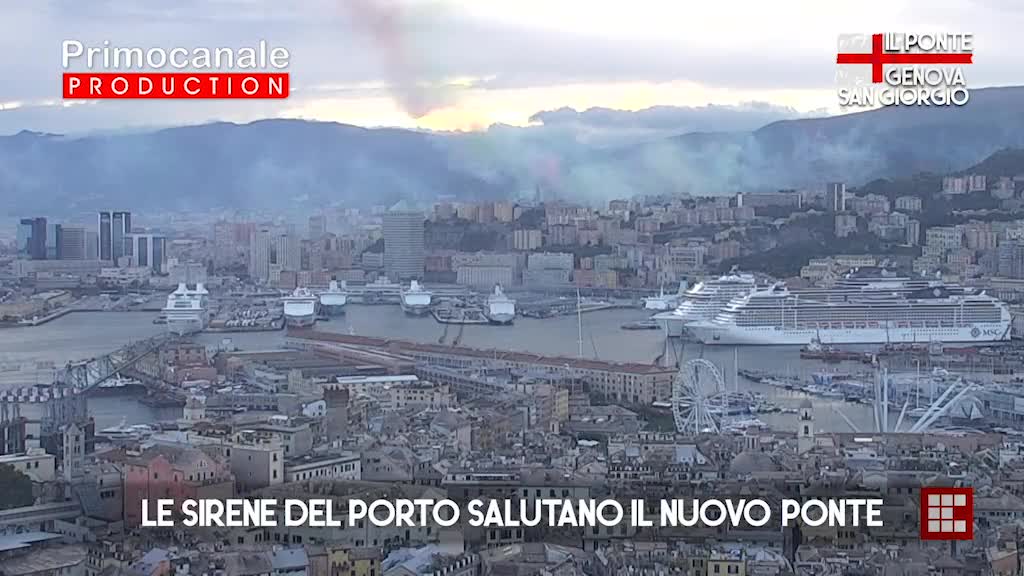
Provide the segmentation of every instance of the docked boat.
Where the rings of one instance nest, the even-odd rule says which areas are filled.
[[[681,296],[678,306],[671,310],[655,314],[652,319],[658,321],[668,337],[680,337],[684,335],[686,325],[692,322],[713,319],[721,308],[728,304],[733,298],[750,293],[756,285],[753,275],[733,273],[714,279],[696,283]]]
[[[791,291],[781,282],[735,298],[712,319],[689,323],[686,329],[704,344],[757,345],[807,345],[816,338],[823,344],[867,344],[953,342],[992,342],[1009,340],[1011,318],[1007,305],[995,297],[957,286],[948,286],[938,281],[930,281],[922,286],[921,281],[886,277],[875,281],[859,279],[855,283],[839,285],[833,290]]]
[[[484,311],[478,307],[457,306],[449,304],[443,304],[433,308],[431,313],[437,322],[444,324],[488,324],[489,320]]]
[[[174,334],[181,335],[193,334],[202,331],[208,325],[209,317],[207,306],[208,292],[202,283],[196,284],[192,289],[186,283],[180,283],[175,291],[169,295],[165,307],[161,310],[162,323],[166,324],[168,331]]]
[[[344,313],[344,308],[348,300],[347,285],[343,280],[340,285],[336,280],[330,281],[328,289],[319,295],[321,312],[328,316],[336,316]]]
[[[657,330],[661,328],[660,324],[652,318],[651,319],[629,322],[622,324],[620,329],[627,330]]]
[[[432,293],[422,287],[417,280],[411,281],[409,289],[402,291],[400,297],[401,306],[404,312],[411,315],[423,315],[429,312],[432,301]]]
[[[644,309],[659,312],[671,310],[677,307],[685,296],[686,285],[686,281],[681,281],[677,292],[673,294],[666,294],[663,287],[657,296],[649,297],[643,299],[644,305]]]
[[[836,363],[846,361],[864,361],[868,359],[869,354],[857,352],[842,350],[833,346],[824,346],[816,336],[808,345],[801,348],[799,356],[803,359],[809,359],[818,360],[830,363]]]
[[[492,294],[487,298],[486,307],[484,313],[490,323],[505,325],[512,323],[516,315],[515,301],[507,297],[504,293],[500,285],[496,285]]]
[[[304,287],[298,287],[291,295],[281,298],[283,305],[284,313],[286,324],[290,327],[305,327],[313,325],[316,319],[317,309],[319,301],[318,297]]]
[[[103,429],[98,432],[98,435],[110,440],[139,440],[147,438],[154,433],[154,429],[150,426],[143,424],[133,425],[129,426],[125,424],[125,420],[123,419],[119,425]]]

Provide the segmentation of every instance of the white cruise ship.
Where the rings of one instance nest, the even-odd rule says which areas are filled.
[[[489,321],[494,324],[511,324],[515,317],[516,312],[515,301],[507,297],[504,293],[500,285],[496,285],[492,294],[488,297],[484,313]]]
[[[286,322],[289,327],[304,327],[313,325],[316,319],[317,309],[319,300],[317,296],[304,287],[298,287],[291,295],[281,298],[283,305]]]
[[[423,288],[417,280],[411,281],[409,289],[401,291],[400,299],[401,307],[407,314],[416,315],[423,315],[429,312],[430,306],[432,302],[432,293]]]
[[[954,342],[990,342],[1010,340],[1010,312],[1005,303],[982,292],[978,293],[956,286],[946,286],[939,282],[927,282],[923,288],[915,280],[899,285],[894,278],[881,283],[869,282],[860,284],[845,283],[832,290],[791,291],[781,283],[735,298],[712,319],[691,323],[686,327],[697,339],[706,344],[759,345],[807,345],[814,339],[823,344],[864,344]]]
[[[701,320],[712,320],[718,311],[736,297],[750,293],[756,286],[755,278],[749,274],[740,274],[734,272],[718,278],[696,283],[684,293],[679,304],[675,309],[657,314],[652,317],[662,328],[669,337],[681,337],[687,324]]]
[[[344,309],[348,298],[346,282],[342,281],[340,286],[336,280],[330,281],[328,289],[319,295],[321,311],[325,314],[332,316],[340,315],[344,313]]]
[[[666,294],[663,287],[657,296],[649,297],[643,299],[644,305],[644,309],[661,312],[670,310],[676,308],[684,297],[686,292],[686,281],[681,281],[678,290],[675,294]]]
[[[202,283],[196,284],[194,288],[189,288],[187,284],[181,283],[168,297],[166,305],[162,310],[162,315],[165,320],[168,331],[174,334],[181,335],[193,334],[202,331],[207,326],[209,318],[207,307],[207,300],[208,292]]]

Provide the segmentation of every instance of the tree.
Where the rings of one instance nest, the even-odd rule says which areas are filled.
[[[10,465],[0,465],[0,510],[8,509],[32,505],[34,501],[32,482],[30,478]]]

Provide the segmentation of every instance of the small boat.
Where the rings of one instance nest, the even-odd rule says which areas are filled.
[[[136,440],[146,438],[150,436],[154,433],[154,429],[150,425],[140,424],[129,426],[125,424],[125,420],[122,418],[122,422],[117,426],[102,429],[98,434],[110,440]]]
[[[626,330],[656,330],[660,329],[659,323],[653,319],[646,319],[648,320],[643,320],[625,323],[621,325],[621,329]]]

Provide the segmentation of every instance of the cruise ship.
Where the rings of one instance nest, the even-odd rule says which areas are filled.
[[[194,288],[189,288],[187,284],[181,283],[168,297],[166,305],[162,310],[162,316],[169,332],[179,335],[186,335],[200,332],[207,326],[209,318],[207,307],[207,300],[208,292],[202,283],[196,284]]]
[[[316,319],[317,309],[319,300],[317,296],[304,287],[298,287],[291,295],[281,298],[283,305],[286,322],[289,327],[304,327],[313,325]]]
[[[957,286],[948,286],[940,282],[901,281],[893,278],[863,282],[864,278],[851,277],[831,290],[790,291],[784,284],[778,283],[735,298],[712,319],[689,323],[686,329],[704,344],[759,345],[806,345],[815,340],[823,344],[853,344],[990,342],[1010,340],[1011,317],[1007,305],[994,297]]]
[[[344,308],[347,302],[348,297],[346,284],[342,280],[341,286],[336,280],[330,281],[328,289],[319,295],[321,311],[325,314],[332,316],[340,315],[344,313]]]
[[[718,278],[696,283],[682,295],[680,303],[675,309],[657,314],[652,317],[662,328],[668,337],[682,337],[686,325],[692,322],[713,319],[718,312],[735,297],[747,294],[754,290],[756,283],[753,275],[733,272]]]
[[[416,315],[423,315],[429,312],[430,306],[432,302],[432,294],[421,286],[417,280],[411,281],[409,289],[401,291],[400,298],[401,307],[407,314]]]
[[[512,323],[516,314],[515,301],[507,297],[504,293],[500,285],[496,285],[493,292],[488,298],[486,304],[485,315],[492,324],[497,324],[506,325]]]

